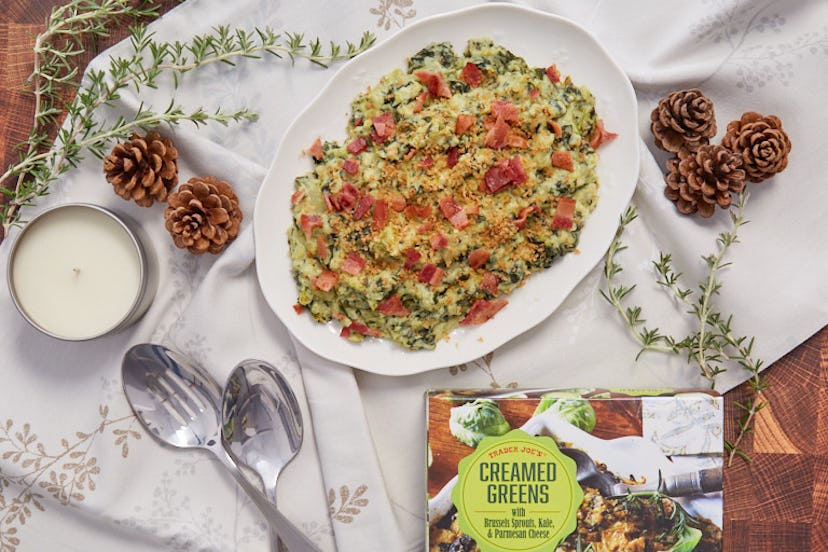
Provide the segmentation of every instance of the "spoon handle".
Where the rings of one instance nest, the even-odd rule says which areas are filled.
[[[694,472],[666,477],[663,482],[664,491],[668,496],[677,497],[721,491],[723,482],[723,471],[721,467],[709,468]]]
[[[311,541],[289,520],[272,504],[268,501],[260,489],[253,485],[241,472],[234,460],[226,451],[222,449],[223,455],[216,450],[218,456],[233,475],[237,482],[247,494],[291,552],[322,552],[319,548]]]
[[[239,483],[270,524],[272,529],[284,543],[291,552],[322,552],[319,548],[311,541],[289,520],[273,505],[265,499],[259,490],[247,481],[247,479],[238,471],[235,476]]]
[[[285,546],[277,531],[271,527],[270,535],[271,537],[271,552],[279,552],[285,549]],[[265,494],[268,500],[268,502],[278,509],[276,498],[276,491],[275,486],[265,489]]]

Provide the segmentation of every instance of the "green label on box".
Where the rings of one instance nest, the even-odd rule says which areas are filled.
[[[473,538],[483,552],[529,552],[552,549],[576,529],[576,515],[583,499],[583,492],[577,481],[575,461],[560,452],[552,437],[533,437],[522,430],[514,430],[500,437],[488,437],[481,441],[474,453],[461,460],[458,471],[458,481],[452,492],[452,499],[458,511],[458,520],[461,530]]]

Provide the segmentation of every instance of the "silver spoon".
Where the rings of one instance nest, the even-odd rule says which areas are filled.
[[[138,344],[128,350],[123,359],[122,372],[125,393],[129,403],[142,425],[158,440],[178,448],[200,448],[213,453],[230,472],[280,536],[293,552],[309,551],[320,552],[318,548],[270,503],[261,491],[249,482],[240,471],[238,466],[222,444],[221,433],[221,389],[210,375],[183,355],[156,344]]]
[[[277,503],[276,490],[278,477],[282,470],[296,455],[301,447],[303,436],[303,426],[300,408],[292,389],[281,373],[267,362],[251,359],[243,361],[236,366],[229,377],[224,391],[222,408],[223,438],[230,453],[240,465],[247,466],[258,474],[262,481],[266,496],[273,505]],[[274,549],[278,550],[278,539],[274,539]]]

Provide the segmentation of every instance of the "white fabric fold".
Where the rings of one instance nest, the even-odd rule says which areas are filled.
[[[378,461],[368,422],[360,400],[360,392],[352,369],[329,361],[311,352],[298,342],[293,340],[308,396],[308,404],[316,431],[316,445],[319,455],[323,477],[328,494],[329,509],[334,520],[334,534],[338,550],[359,550],[381,552],[406,549],[385,485],[382,468]],[[359,516],[360,523],[353,522]]]

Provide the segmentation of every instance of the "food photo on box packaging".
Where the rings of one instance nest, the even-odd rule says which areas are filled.
[[[426,552],[503,552],[509,550],[553,550],[557,552],[617,550],[707,552],[722,551],[723,469],[723,398],[707,390],[677,389],[519,389],[506,392],[502,390],[429,390],[426,394],[427,442],[426,474],[427,521]]]

